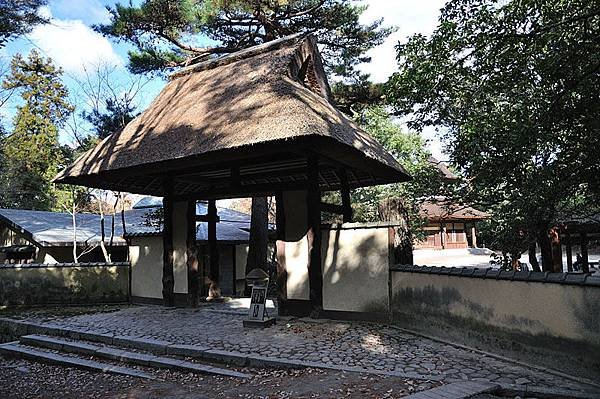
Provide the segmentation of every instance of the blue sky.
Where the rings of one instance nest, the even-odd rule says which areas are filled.
[[[113,5],[116,1],[106,0],[50,0],[48,6],[40,12],[51,18],[51,23],[36,28],[28,36],[12,42],[0,51],[0,64],[5,66],[16,52],[26,53],[35,48],[52,59],[64,69],[65,75],[64,79],[75,100],[79,97],[80,85],[76,82],[85,79],[86,71],[92,71],[99,65],[111,66],[114,70],[111,78],[126,83],[132,78],[126,68],[129,45],[108,40],[90,29],[92,25],[107,22],[110,16],[106,9],[106,5]],[[370,73],[375,81],[382,82],[396,69],[394,45],[414,33],[430,34],[435,26],[443,0],[362,0],[361,2],[370,6],[363,16],[364,23],[383,17],[385,25],[398,27],[398,31],[391,35],[385,43],[371,51],[372,62],[362,66],[363,71]],[[138,99],[142,109],[148,105],[164,85],[164,81],[158,77],[146,83]],[[429,146],[435,156],[443,159],[441,152],[441,145],[433,129],[428,129],[422,133],[430,142]],[[0,109],[0,114],[5,121],[14,114],[15,102],[10,102]],[[61,136],[62,142],[69,142],[70,138],[64,131]]]

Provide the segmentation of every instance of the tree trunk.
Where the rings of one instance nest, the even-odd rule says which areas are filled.
[[[105,262],[110,263],[110,257],[106,248],[105,241],[105,218],[101,198],[98,202],[99,206],[100,216],[101,216],[100,220],[101,228],[101,238],[100,245],[103,255],[105,259]]]
[[[552,252],[550,240],[548,235],[548,231],[546,229],[542,229],[538,234],[538,244],[540,248],[541,252],[542,262],[542,271],[552,272],[553,270]]]
[[[551,244],[552,258],[553,272],[563,272],[562,255],[562,247],[559,232],[557,227],[552,227],[549,232]]]
[[[268,272],[267,268],[268,228],[268,202],[266,197],[252,197],[251,222],[249,240],[249,248],[246,267],[246,275],[255,268],[259,268]],[[248,285],[246,288],[246,295],[251,294]]]
[[[584,232],[580,234],[581,246],[581,257],[582,261],[580,266],[582,271],[585,273],[589,273],[589,265],[588,246],[588,242],[587,233]]]
[[[394,226],[395,233],[394,237],[393,260],[394,264],[413,265],[413,252],[412,235],[409,228],[409,221],[408,212],[403,202],[400,198],[388,198],[381,201],[378,207],[379,218],[383,221],[397,222],[398,226]]]
[[[532,267],[533,271],[539,272],[541,271],[539,263],[537,259],[536,252],[536,243],[534,242],[530,242],[528,252],[529,262]]]

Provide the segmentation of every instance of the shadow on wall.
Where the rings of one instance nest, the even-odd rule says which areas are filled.
[[[519,314],[519,308],[526,306],[517,299],[506,295],[501,288],[486,291],[487,296],[493,301],[508,301],[509,306],[514,306],[515,310],[509,313],[501,306],[502,314],[491,306],[484,306],[465,297],[471,293],[467,287],[464,292],[454,287],[440,287],[441,282],[437,285],[426,285],[421,288],[412,287],[394,288],[392,303],[392,321],[397,325],[470,346],[508,356],[516,359],[557,369],[571,374],[592,378],[600,378],[600,325],[598,311],[598,289],[594,287],[562,286],[565,290],[564,301],[571,314],[563,314],[565,310],[555,310],[554,325],[544,324],[544,318],[536,320],[534,315],[530,318]],[[575,319],[579,329],[580,338],[560,336],[554,330],[560,327],[560,318],[564,318],[563,324]],[[543,283],[533,283],[512,282],[511,284],[524,284],[523,289],[532,295],[538,294],[540,303],[552,306],[550,300],[534,290],[537,284],[542,288]],[[409,277],[408,273],[394,272],[395,282]],[[487,283],[501,283],[494,280]],[[483,282],[476,279],[474,283]]]
[[[596,337],[598,341],[597,343],[600,347],[600,305],[598,292],[599,288],[586,287],[584,290],[581,301],[577,301],[570,297],[566,297],[568,305],[573,309],[573,313],[577,321],[577,327]],[[578,287],[571,287],[577,289]]]
[[[323,231],[323,248],[322,253],[324,310],[355,312],[366,314],[388,314],[388,271],[389,267],[388,244],[388,232],[387,228],[372,229],[335,229]]]
[[[93,266],[57,267],[49,266],[47,267],[28,267],[0,268],[0,305],[6,306],[13,305],[71,304],[123,303],[129,300],[129,266]]]

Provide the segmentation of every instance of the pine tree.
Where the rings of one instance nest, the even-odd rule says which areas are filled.
[[[27,33],[36,25],[49,22],[42,16],[38,12],[40,7],[47,4],[47,0],[2,0],[0,3],[0,47],[3,47],[9,40]]]
[[[12,131],[2,142],[3,166],[0,184],[1,184],[2,206],[46,210],[58,207],[57,200],[62,196],[50,181],[67,160],[68,152],[59,145],[58,132],[74,108],[67,101],[68,92],[61,80],[62,70],[54,65],[51,59],[45,59],[34,49],[25,60],[19,53],[11,60],[11,71],[3,83],[5,89],[18,91],[23,101],[17,108]]]

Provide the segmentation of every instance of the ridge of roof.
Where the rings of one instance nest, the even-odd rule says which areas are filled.
[[[232,53],[221,57],[197,63],[183,68],[169,75],[169,80],[173,80],[193,73],[207,70],[226,65],[231,63],[265,53],[265,52],[277,49],[290,44],[296,44],[307,37],[312,36],[312,33],[302,32],[287,36],[271,41],[257,45],[241,50]]]

